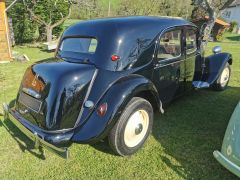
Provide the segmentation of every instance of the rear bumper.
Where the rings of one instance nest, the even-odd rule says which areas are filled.
[[[213,154],[215,158],[216,158],[218,162],[231,172],[237,176],[240,177],[240,167],[235,164],[227,159],[222,153],[218,151],[214,151]]]
[[[30,139],[35,143],[35,148],[44,147],[47,149],[64,158],[68,158],[68,149],[67,147],[71,145],[71,139],[73,135],[73,132],[69,131],[53,132],[46,131],[37,127],[30,123],[22,117],[21,117],[19,113],[13,109],[9,109],[8,105],[4,104],[3,109],[4,107],[4,117],[12,122],[19,129]]]

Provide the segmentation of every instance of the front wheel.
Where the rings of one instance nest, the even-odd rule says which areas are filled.
[[[110,146],[115,152],[116,153],[122,156],[130,155],[134,153],[139,149],[141,148],[151,132],[152,128],[153,120],[153,109],[150,103],[146,100],[142,98],[138,97],[134,97],[128,104],[125,108],[121,116],[118,121],[110,132],[108,137]]]
[[[228,85],[230,79],[231,73],[231,69],[229,63],[226,63],[226,64],[222,72],[219,77],[215,82],[213,86],[214,90],[218,91],[222,91],[226,89]]]

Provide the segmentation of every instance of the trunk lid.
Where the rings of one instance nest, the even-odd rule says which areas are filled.
[[[62,59],[52,58],[33,65],[27,69],[23,78],[18,94],[16,102],[16,110],[22,114],[22,116],[34,124],[43,129],[50,130],[58,130],[62,129],[73,128],[77,119],[90,84],[92,78],[96,69],[94,65],[90,64],[73,63],[61,60]]]

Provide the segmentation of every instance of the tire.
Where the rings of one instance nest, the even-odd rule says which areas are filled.
[[[133,154],[141,148],[149,136],[152,130],[153,120],[153,109],[150,103],[146,100],[142,98],[138,97],[133,97],[130,101],[125,108],[122,114],[117,122],[113,128],[110,132],[108,136],[108,138],[110,146],[115,153],[122,156],[132,155]]]
[[[213,86],[213,89],[216,91],[222,91],[226,89],[228,85],[230,79],[231,73],[231,69],[229,63],[226,63],[226,64],[223,70],[218,78],[215,82]]]

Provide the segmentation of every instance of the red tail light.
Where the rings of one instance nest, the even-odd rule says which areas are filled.
[[[100,105],[97,109],[97,114],[102,117],[106,114],[107,110],[107,103],[104,103]]]
[[[118,61],[120,58],[120,56],[116,55],[112,55],[111,58],[112,61]]]

